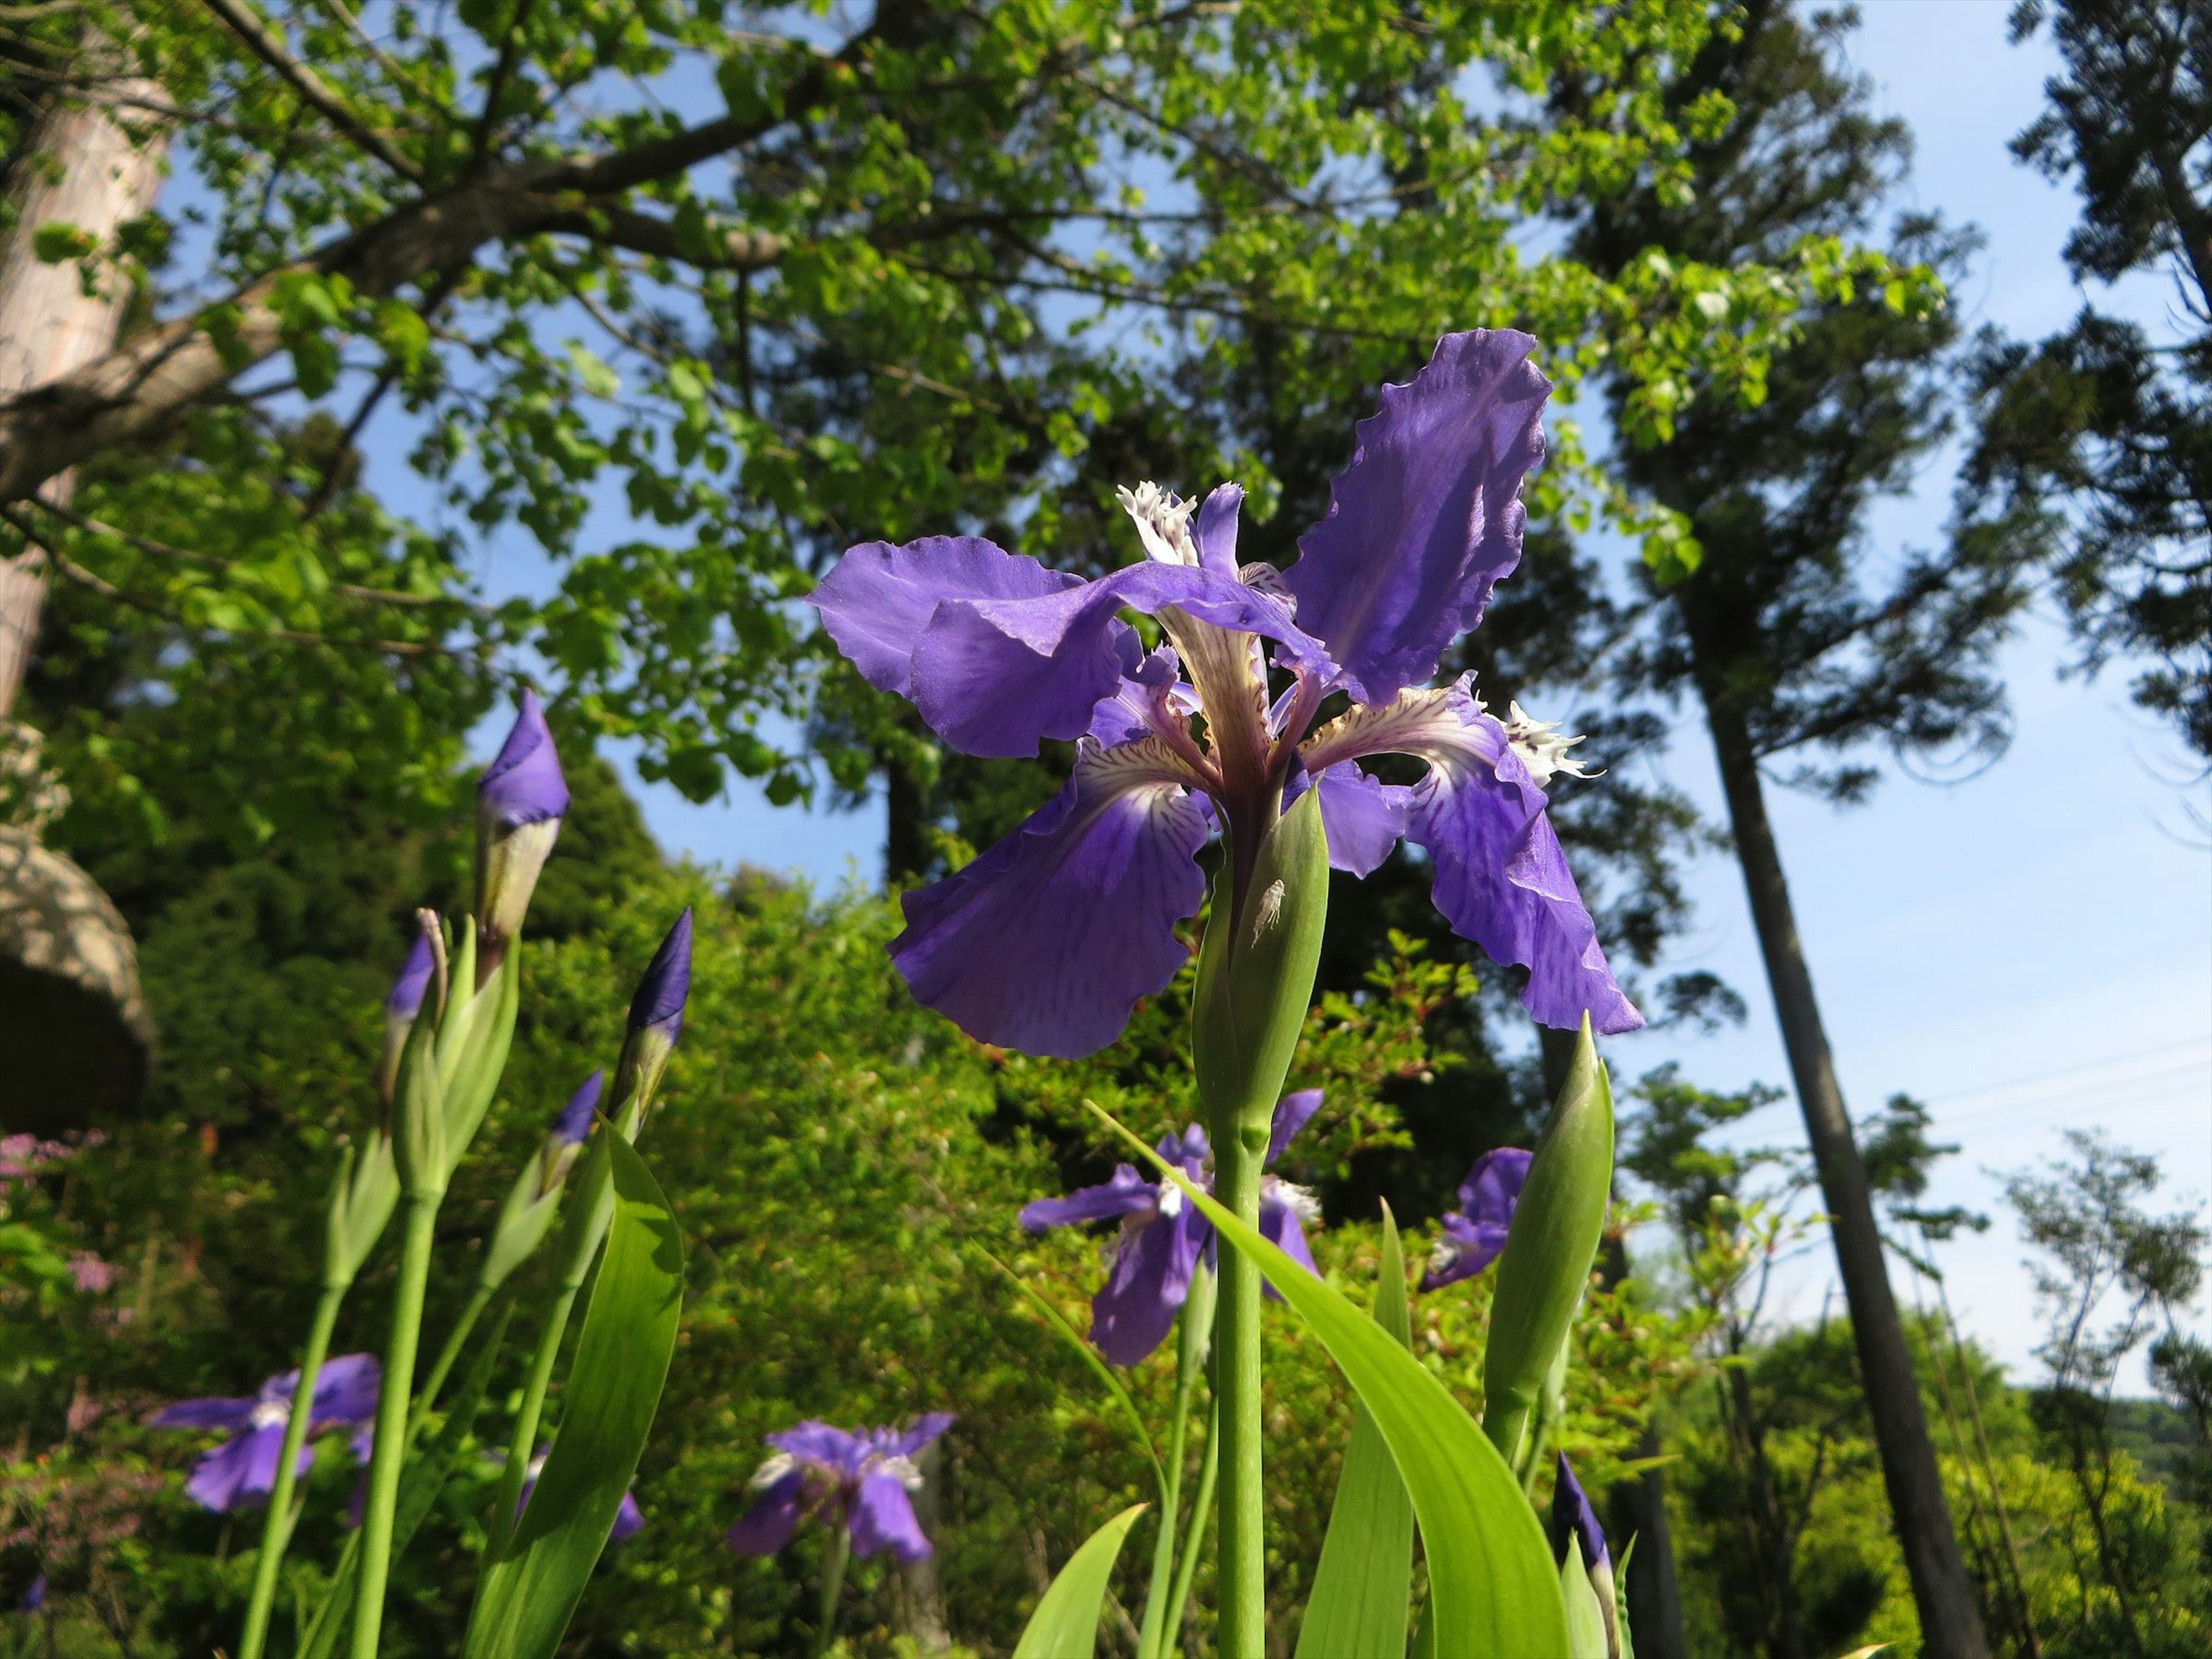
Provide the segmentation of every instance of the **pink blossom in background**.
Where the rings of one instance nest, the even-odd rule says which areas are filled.
[[[71,1256],[70,1267],[77,1289],[82,1293],[95,1294],[105,1292],[112,1286],[116,1274],[115,1267],[90,1251],[81,1251]]]

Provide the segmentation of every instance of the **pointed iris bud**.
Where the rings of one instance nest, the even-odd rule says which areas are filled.
[[[625,1040],[617,1068],[616,1100],[625,1115],[622,1127],[632,1137],[649,1105],[681,1032],[690,984],[693,936],[693,915],[688,906],[665,936],[640,981],[631,1003]]]
[[[514,726],[478,786],[477,922],[483,943],[478,980],[488,979],[501,953],[500,946],[519,932],[540,872],[557,836],[570,798],[550,732],[536,694],[525,690]]]
[[[1547,1530],[1568,1605],[1574,1659],[1621,1659],[1615,1586],[1607,1538],[1590,1500],[1575,1476],[1565,1455],[1557,1457],[1556,1478]]]
[[[603,1068],[595,1070],[572,1096],[554,1124],[544,1151],[541,1193],[550,1189],[564,1180],[588,1136],[602,1095],[605,1074]]]
[[[480,1272],[481,1289],[494,1291],[538,1248],[550,1228],[557,1207],[557,1195],[590,1133],[604,1087],[605,1070],[595,1070],[574,1092],[556,1119],[539,1151],[518,1174],[492,1231]]]
[[[377,1074],[380,1098],[389,1107],[406,1037],[423,1004],[440,967],[439,952],[432,940],[439,937],[433,927],[419,932],[386,1003],[386,1025],[385,1042]]]

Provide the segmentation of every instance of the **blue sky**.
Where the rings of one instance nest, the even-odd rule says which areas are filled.
[[[1893,774],[1868,806],[1844,813],[1777,789],[1771,804],[1827,1025],[1854,1111],[1864,1114],[1899,1091],[1929,1102],[1941,1137],[1964,1148],[1939,1170],[1934,1201],[1966,1203],[1996,1215],[1990,1232],[1951,1244],[1940,1257],[1963,1321],[2005,1361],[2027,1368],[2033,1337],[2029,1284],[1992,1175],[2059,1152],[2064,1127],[2100,1127],[2161,1159],[2175,1192],[2212,1193],[2212,805],[2175,742],[2127,701],[2125,667],[2094,682],[2060,679],[2063,632],[2045,606],[2006,656],[2017,735],[2007,757],[1970,781],[1933,786]],[[2030,337],[2059,328],[2082,302],[2059,257],[2076,208],[2072,196],[2013,161],[2005,143],[2035,115],[2054,58],[2044,43],[2006,44],[2006,0],[1875,0],[1851,54],[1878,83],[1880,106],[1908,120],[1918,137],[1914,200],[1982,226],[1990,244],[1954,300],[1969,319]],[[1717,971],[1745,995],[1752,1010],[1745,1026],[1705,1037],[1651,1032],[1613,1045],[1615,1073],[1630,1078],[1670,1060],[1699,1084],[1728,1088],[1788,1079],[1737,874],[1725,857],[1707,857],[1689,873],[1698,912],[1661,969]],[[879,811],[839,815],[775,808],[742,782],[723,801],[695,806],[665,787],[641,787],[647,817],[665,847],[710,864],[791,868],[826,884],[874,878],[883,836]],[[1948,464],[1939,464],[1879,520],[1892,544],[1937,537],[1948,490]],[[1717,817],[1720,796],[1701,730],[1690,726],[1665,753],[1632,763],[1662,772]],[[1833,1276],[1824,1249],[1803,1256],[1783,1276],[1778,1306],[1791,1317],[1816,1316]],[[2171,334],[2175,327],[2162,284],[2147,279],[2097,301]],[[1800,1142],[1794,1102],[1783,1102],[1746,1127],[1747,1139]],[[392,448],[371,440],[375,482],[399,499],[410,493]]]

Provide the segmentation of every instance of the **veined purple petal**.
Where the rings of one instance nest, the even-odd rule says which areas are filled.
[[[435,970],[435,960],[428,936],[418,931],[405,962],[387,998],[386,1014],[395,1020],[411,1021],[419,1012]]]
[[[1194,858],[1208,836],[1208,817],[1184,792],[1180,762],[1156,738],[1107,750],[1085,742],[1067,786],[1021,828],[946,880],[904,896],[907,928],[891,945],[893,958],[919,1001],[945,1015],[977,1039],[1041,1055],[1080,1058],[1115,1041],[1138,999],[1164,988],[1187,958],[1174,925],[1200,908],[1205,884]]]
[[[1565,1565],[1570,1539],[1578,1540],[1583,1565],[1586,1569],[1610,1562],[1607,1539],[1591,1502],[1576,1478],[1565,1454],[1558,1454],[1555,1486],[1548,1527],[1555,1561]]]
[[[1193,527],[1193,539],[1203,568],[1235,577],[1239,568],[1237,555],[1239,509],[1246,494],[1242,487],[1233,483],[1224,483],[1207,495],[1196,514]]]
[[[1350,761],[1328,766],[1316,779],[1302,772],[1285,793],[1286,809],[1310,785],[1318,787],[1331,866],[1364,878],[1386,861],[1404,834],[1406,801],[1412,792],[1408,787],[1382,784]]]
[[[549,726],[536,693],[525,690],[515,721],[498,754],[484,773],[478,787],[478,816],[507,829],[565,816],[571,799]]]
[[[1337,683],[1363,703],[1386,703],[1403,688],[1428,680],[1449,641],[1479,623],[1494,585],[1520,560],[1525,513],[1519,498],[1523,477],[1544,454],[1540,416],[1551,385],[1528,361],[1535,339],[1514,331],[1474,331],[1443,337],[1431,360],[1408,384],[1384,387],[1379,413],[1358,425],[1352,461],[1333,483],[1328,514],[1301,539],[1301,556],[1284,574],[1301,627],[1324,641],[1340,666]]]
[[[983,538],[931,536],[899,547],[878,541],[855,546],[844,554],[809,598],[840,650],[877,690],[912,696],[912,660],[917,641],[939,605],[948,599],[1036,599],[1083,585],[1079,576],[1051,570],[1029,556],[1011,554]]]
[[[581,1145],[588,1136],[604,1089],[605,1072],[603,1068],[595,1070],[575,1091],[560,1114],[551,1132],[552,1139],[568,1145]]]
[[[1509,1234],[1509,1225],[1504,1221],[1476,1220],[1454,1212],[1441,1218],[1442,1236],[1420,1284],[1424,1291],[1434,1291],[1477,1275],[1491,1265],[1504,1250]]]
[[[954,1413],[940,1412],[924,1414],[906,1430],[895,1431],[890,1436],[889,1443],[893,1455],[912,1458],[942,1436],[956,1419]]]
[[[848,1522],[854,1555],[864,1558],[887,1548],[901,1560],[913,1561],[931,1554],[933,1546],[921,1530],[906,1486],[895,1474],[875,1474],[862,1479],[852,1501]]]
[[[253,1398],[202,1398],[178,1402],[167,1407],[149,1419],[149,1426],[205,1429],[239,1429],[250,1423],[260,1401]]]
[[[672,1043],[679,1035],[687,1000],[692,959],[693,912],[687,905],[657,949],[635,992],[628,1018],[630,1030],[657,1030]]]
[[[1533,1159],[1533,1152],[1517,1147],[1500,1147],[1482,1154],[1476,1161],[1456,1192],[1460,1212],[1473,1221],[1509,1224],[1512,1219]]]
[[[731,1547],[743,1553],[765,1556],[779,1553],[790,1540],[805,1513],[806,1478],[803,1472],[793,1471],[768,1486],[740,1520],[731,1528],[726,1536]]]
[[[1262,1168],[1272,1168],[1291,1139],[1301,1131],[1323,1103],[1324,1091],[1319,1087],[1286,1093],[1279,1101],[1272,1119],[1269,1141]]]
[[[1107,1282],[1094,1296],[1091,1340],[1109,1363],[1129,1368],[1143,1362],[1170,1333],[1212,1229],[1186,1200],[1123,1238]]]
[[[1126,607],[1152,614],[1172,606],[1205,623],[1274,640],[1284,664],[1324,674],[1331,665],[1326,650],[1293,621],[1288,605],[1216,570],[1149,562],[1039,599],[948,600],[939,606],[921,635],[913,656],[912,700],[932,729],[953,747],[980,757],[1033,757],[1043,738],[1072,739],[1086,732],[1098,702],[1114,693],[1123,674],[1136,666],[1134,635],[1115,613]]]
[[[1036,1200],[1022,1209],[1018,1219],[1024,1231],[1034,1234],[1058,1227],[1121,1217],[1151,1210],[1157,1205],[1158,1188],[1127,1164],[1119,1164],[1109,1182],[1082,1188],[1060,1198]]]
[[[1085,734],[1107,749],[1138,740],[1171,726],[1187,730],[1188,717],[1198,708],[1195,690],[1178,679],[1180,665],[1172,649],[1164,647],[1144,657],[1133,670],[1125,674],[1116,688],[1094,707]]]
[[[373,1419],[377,1410],[380,1378],[380,1364],[375,1356],[366,1352],[334,1357],[326,1361],[318,1374],[310,1425],[317,1431],[328,1426],[354,1426]],[[287,1376],[283,1395],[288,1401],[297,1385],[297,1372]]]

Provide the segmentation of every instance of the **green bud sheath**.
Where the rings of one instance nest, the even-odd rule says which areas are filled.
[[[1521,1468],[1523,1443],[1548,1371],[1565,1341],[1596,1255],[1609,1200],[1613,1158],[1614,1115],[1607,1073],[1597,1058],[1586,1016],[1565,1085],[1539,1140],[1496,1272],[1497,1277],[1486,1359],[1484,1429],[1509,1462]]]
[[[1241,908],[1218,892],[1200,953],[1194,1008],[1194,1059],[1200,1097],[1217,1141],[1231,1124],[1259,1129],[1257,1151],[1264,1150],[1267,1129],[1310,1007],[1326,918],[1329,870],[1317,790],[1310,790],[1274,824],[1261,843]]]
[[[428,1021],[417,1020],[403,1054],[392,1109],[392,1144],[401,1190],[411,1199],[442,1194],[449,1176],[447,1117],[434,1050],[436,1041]]]

